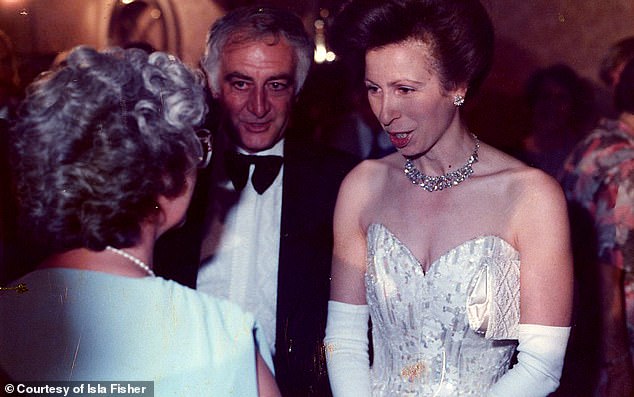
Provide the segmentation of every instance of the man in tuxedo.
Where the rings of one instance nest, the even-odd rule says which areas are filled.
[[[274,356],[276,380],[284,396],[329,396],[330,392],[326,370],[323,344],[327,307],[332,246],[332,216],[340,182],[357,161],[348,155],[305,142],[301,137],[301,125],[291,125],[291,109],[310,69],[313,47],[300,19],[289,11],[268,7],[247,7],[234,10],[214,23],[209,33],[202,63],[217,112],[219,132],[215,138],[212,166],[199,177],[188,218],[182,228],[165,235],[159,242],[155,256],[155,270],[162,275],[213,295],[234,301],[244,309],[254,313],[262,328]]]

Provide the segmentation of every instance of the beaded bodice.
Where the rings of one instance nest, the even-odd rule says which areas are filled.
[[[483,268],[492,265],[499,268],[511,267],[519,269],[519,254],[508,242],[496,236],[486,236],[467,241],[449,251],[433,263],[426,273],[407,247],[383,225],[373,223],[368,230],[368,264],[365,280],[372,324],[374,359],[371,371],[373,396],[482,396],[507,371],[517,342],[509,339],[494,340],[485,338],[484,334],[470,328],[467,313],[466,303]],[[519,298],[519,283],[515,287]]]

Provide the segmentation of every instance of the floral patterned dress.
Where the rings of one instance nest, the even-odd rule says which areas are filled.
[[[573,234],[581,234],[582,227],[575,227],[575,211],[586,214],[593,229],[591,240],[580,242],[587,247],[593,247],[592,257],[596,263],[610,264],[624,271],[625,281],[626,318],[630,339],[630,350],[634,353],[634,266],[632,252],[634,237],[634,129],[619,120],[603,120],[598,128],[577,145],[565,162],[563,172],[560,179],[571,208],[573,230]],[[591,271],[592,269],[578,269],[577,270]]]

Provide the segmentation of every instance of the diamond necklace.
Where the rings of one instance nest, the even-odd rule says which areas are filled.
[[[155,274],[151,268],[142,261],[134,256],[126,252],[111,246],[106,246],[106,249],[123,257],[127,259],[142,269],[150,276],[155,277]]]
[[[454,171],[438,176],[429,176],[419,171],[410,159],[406,159],[404,170],[405,174],[413,184],[417,185],[429,192],[439,191],[457,185],[467,179],[474,172],[472,167],[478,160],[479,141],[476,135],[472,133],[472,136],[475,142],[475,147],[473,152],[465,165]]]

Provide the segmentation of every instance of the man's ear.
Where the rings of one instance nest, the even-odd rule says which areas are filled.
[[[221,94],[217,91],[213,89],[213,85],[211,79],[211,74],[207,72],[207,70],[203,67],[201,62],[200,69],[204,77],[204,80],[206,84],[206,87],[208,91],[213,99],[218,99],[219,95]]]
[[[220,97],[220,93],[217,91],[212,89],[211,87],[212,86],[208,84],[210,94],[211,94],[212,99],[218,101]]]

